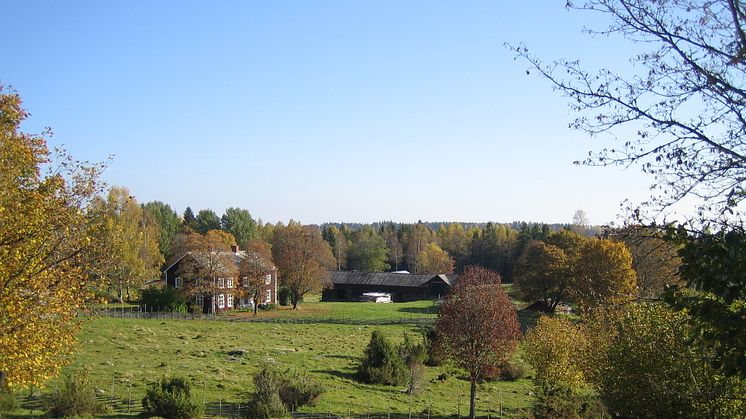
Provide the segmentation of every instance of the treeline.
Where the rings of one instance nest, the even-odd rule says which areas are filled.
[[[349,223],[327,223],[317,227],[333,252],[335,270],[386,271],[406,270],[412,273],[446,273],[461,272],[465,266],[480,265],[499,272],[506,282],[511,281],[514,264],[530,240],[541,240],[558,231],[571,230],[585,236],[597,235],[602,230],[597,227],[563,224],[546,224],[519,222],[505,223],[408,223],[380,222],[371,224]],[[178,256],[179,249],[177,236],[193,232],[204,234],[212,230],[220,230],[230,234],[241,248],[247,248],[251,241],[256,240],[272,243],[275,228],[284,224],[265,223],[252,217],[247,209],[229,207],[221,217],[211,209],[201,209],[196,213],[188,206],[181,217],[167,204],[157,201],[142,204],[142,208],[159,228],[158,247],[166,262]]]

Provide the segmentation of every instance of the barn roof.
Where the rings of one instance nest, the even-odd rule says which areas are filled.
[[[347,271],[336,271],[331,273],[331,282],[336,285],[368,285],[379,286],[383,285],[388,286],[417,287],[422,286],[434,280],[441,280],[449,286],[453,284],[445,274],[434,275],[434,274],[415,274],[384,272],[369,272]]]

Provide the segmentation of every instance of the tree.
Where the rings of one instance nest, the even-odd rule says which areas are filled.
[[[329,274],[328,270],[334,267],[334,259],[330,246],[322,239],[319,228],[308,226],[303,226],[291,221],[287,226],[277,225],[274,230],[272,249],[272,256],[280,272],[282,284],[290,290],[293,309],[297,309],[299,303],[306,293],[320,289],[327,283]]]
[[[589,341],[588,350],[579,365],[585,369],[585,375],[611,412],[623,417],[742,417],[746,411],[743,400],[746,395],[746,384],[738,378],[724,376],[722,372],[707,363],[713,352],[699,338],[694,338],[686,314],[675,312],[663,304],[634,303],[598,311],[582,326]]]
[[[131,300],[130,288],[142,286],[146,279],[157,278],[164,259],[158,248],[159,227],[149,212],[145,212],[125,187],[112,187],[109,191],[106,199],[97,199],[92,202],[90,211],[104,215],[104,221],[94,233],[94,243],[98,256],[97,271],[105,285],[114,285],[119,302]]]
[[[536,240],[529,243],[516,263],[513,276],[515,286],[520,292],[521,296],[524,300],[541,302],[546,312],[554,312],[557,306],[567,295],[568,287],[571,283],[570,260],[564,251],[559,247]]]
[[[588,340],[581,326],[563,317],[540,316],[536,326],[527,333],[524,341],[527,361],[535,368],[535,383],[541,388],[548,390],[556,388],[564,388],[577,389],[588,385],[582,366],[589,347]]]
[[[579,258],[573,268],[572,275],[572,283],[569,290],[572,300],[584,310],[596,306],[616,303],[631,299],[636,296],[636,277],[632,265],[632,257],[629,251],[623,243],[602,239],[590,239],[584,241]]]
[[[231,287],[227,287],[227,280],[232,279],[234,283],[238,283],[238,271],[234,255],[224,241],[222,237],[210,234],[203,236],[197,233],[191,233],[184,238],[184,249],[188,252],[180,264],[178,277],[182,279],[185,292],[189,297],[194,298],[200,296],[209,298],[211,303],[206,310],[210,313],[215,313],[218,307],[216,299],[218,295],[227,292],[231,292]]]
[[[404,384],[407,380],[407,369],[402,359],[399,355],[394,345],[390,343],[380,331],[374,330],[371,335],[370,341],[364,352],[364,356],[358,367],[357,374],[357,378],[364,383],[395,385],[399,385]]]
[[[241,280],[241,290],[253,299],[254,307],[254,315],[256,317],[259,303],[265,299],[266,281],[267,275],[271,275],[274,268],[271,250],[268,243],[258,240],[253,240],[248,245],[246,251],[246,256],[241,262],[239,267]]]
[[[49,378],[58,374],[61,366],[66,363],[75,341],[77,311],[90,295],[87,285],[91,227],[101,219],[97,213],[86,214],[85,207],[100,190],[98,180],[103,164],[90,165],[76,161],[61,150],[56,155],[48,150],[44,136],[28,134],[19,131],[19,126],[26,117],[18,94],[4,90],[0,85],[0,387],[21,388],[31,385],[41,385]]]
[[[158,244],[160,253],[165,256],[170,254],[170,249],[173,242],[174,238],[179,232],[181,221],[178,215],[169,205],[159,201],[152,201],[143,205],[143,210],[151,216],[158,227],[159,231],[158,238]]]
[[[681,264],[681,260],[677,253],[677,246],[672,241],[666,240],[664,234],[656,229],[639,226],[626,226],[628,227],[607,232],[609,238],[623,242],[630,251],[633,261],[632,266],[636,273],[638,291],[640,296],[646,298],[656,298],[661,296],[667,286],[681,283],[678,273],[679,268]]]
[[[221,230],[210,230],[203,236],[209,241],[223,244],[225,249],[229,249],[237,244],[237,240],[235,238],[231,233]]]
[[[392,222],[384,226],[382,234],[389,250],[389,264],[395,271],[399,271],[403,256],[403,247],[398,233],[396,227]]]
[[[420,252],[417,258],[419,263],[419,272],[425,274],[425,273],[432,274],[449,274],[454,272],[454,260],[447,252],[443,250],[435,243],[430,243]]]
[[[421,251],[424,250],[425,246],[433,241],[433,233],[427,225],[419,221],[418,223],[413,225],[411,230],[408,234],[407,240],[406,253],[407,264],[409,269],[413,273],[417,274],[421,273],[419,266],[418,257]]]
[[[438,229],[437,234],[440,246],[444,250],[454,259],[457,269],[462,269],[466,264],[469,258],[470,236],[460,223],[451,223],[446,226],[442,224]]]
[[[206,234],[210,230],[219,230],[221,227],[221,221],[215,212],[209,209],[204,209],[199,211],[197,215],[195,220],[196,224],[196,231],[202,234]]]
[[[713,219],[736,206],[746,197],[743,180],[746,176],[746,119],[743,114],[743,104],[746,99],[746,4],[733,0],[694,1],[590,0],[577,8],[606,14],[614,22],[601,34],[618,34],[645,48],[630,59],[638,73],[627,77],[606,68],[595,72],[583,70],[578,60],[567,60],[545,65],[523,46],[513,48],[519,56],[527,59],[534,69],[570,100],[570,107],[579,115],[570,125],[593,135],[608,132],[615,133],[622,143],[593,154],[582,163],[593,165],[639,165],[642,171],[653,176],[653,195],[646,204],[660,211],[688,196],[697,199],[700,217]]]
[[[370,226],[366,226],[354,234],[354,239],[348,250],[348,265],[350,269],[368,272],[381,272],[386,270],[391,266],[387,263],[388,255],[388,248],[382,236],[375,231]]]
[[[500,285],[499,275],[484,268],[470,267],[460,277],[454,288],[446,297],[439,312],[436,324],[438,335],[437,347],[440,353],[468,372],[471,385],[470,390],[470,419],[475,417],[476,388],[477,383],[488,369],[498,369],[514,350],[520,335],[520,331],[515,308]]]
[[[196,218],[191,208],[187,207],[184,212],[182,218],[182,226],[185,230],[196,231],[198,227]]]
[[[682,227],[670,230],[667,234],[682,246],[679,251],[682,262],[679,272],[681,279],[687,282],[689,289],[670,288],[665,296],[665,300],[675,309],[689,314],[693,337],[703,336],[704,344],[712,350],[711,361],[714,367],[721,369],[728,375],[738,375],[742,378],[746,377],[746,330],[743,326],[746,315],[746,233],[738,230],[725,230],[714,233],[691,233]]]
[[[222,229],[232,234],[235,238],[238,245],[242,248],[246,248],[250,241],[258,238],[258,231],[256,222],[251,216],[248,210],[231,207],[225,210],[225,214],[221,217],[221,223]]]
[[[323,234],[324,239],[328,242],[332,249],[336,264],[336,270],[338,271],[347,267],[347,255],[349,244],[345,236],[344,232],[335,226],[332,225],[325,228]]]

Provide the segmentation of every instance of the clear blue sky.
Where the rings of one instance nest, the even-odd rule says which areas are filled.
[[[21,1],[4,3],[0,35],[5,49],[0,60],[0,80],[18,90],[32,116],[23,128],[34,133],[49,125],[54,130],[53,145],[63,144],[78,159],[100,161],[112,153],[115,159],[104,175],[108,184],[126,186],[140,202],[162,200],[177,210],[211,208],[219,214],[228,206],[241,206],[265,221],[296,219],[305,223],[393,221],[514,221],[570,222],[576,209],[584,209],[593,224],[614,220],[621,200],[646,198],[648,181],[635,169],[573,167],[572,162],[609,141],[566,128],[571,116],[565,101],[544,81],[526,73],[527,63],[515,61],[503,44],[524,42],[538,55],[547,59],[581,56],[587,65],[622,66],[630,50],[625,42],[581,34],[582,26],[604,27],[597,15],[564,10],[564,2],[454,1],[315,1],[226,1],[204,2],[168,1]]]

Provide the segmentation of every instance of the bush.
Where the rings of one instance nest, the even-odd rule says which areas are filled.
[[[565,386],[556,386],[552,387],[544,386],[538,387],[537,396],[532,409],[532,415],[536,418],[609,418],[611,417],[602,402],[595,395],[586,395],[578,394],[570,388]]]
[[[290,302],[291,292],[287,287],[283,286],[279,288],[278,295],[279,304],[282,306],[288,306]]]
[[[264,368],[261,372],[254,377],[255,391],[247,406],[247,417],[257,419],[264,419],[280,417],[286,414],[286,409],[279,395],[282,379],[278,371],[272,368]]]
[[[277,307],[276,306],[275,304],[260,304],[258,307],[259,309],[263,311],[268,311],[273,310]]]
[[[99,403],[95,396],[95,391],[89,380],[89,374],[87,370],[82,370],[77,372],[65,375],[62,388],[57,390],[48,397],[46,401],[46,406],[48,411],[48,415],[52,417],[69,417],[98,414],[106,412],[106,408],[103,404]]]
[[[0,412],[11,412],[19,408],[19,403],[14,393],[6,389],[0,388]]]
[[[407,381],[407,369],[397,351],[392,344],[388,342],[380,331],[377,330],[372,333],[370,342],[365,350],[364,357],[358,368],[357,374],[357,378],[364,383],[395,385],[404,385]]]
[[[506,362],[501,368],[500,373],[500,379],[507,381],[517,381],[525,376],[525,368],[523,364]]]
[[[324,390],[321,384],[309,378],[308,375],[286,371],[284,377],[281,381],[279,389],[279,395],[282,402],[289,410],[294,411],[299,407],[306,405],[314,405]]]
[[[424,364],[430,366],[437,366],[441,365],[442,361],[438,355],[435,350],[435,342],[437,338],[437,330],[433,327],[427,327],[422,330],[423,341],[423,345],[426,351],[427,355]]]
[[[166,287],[160,288],[152,285],[141,292],[140,303],[159,310],[167,311],[187,312],[187,307],[186,301],[184,298],[177,290],[171,287]]]
[[[191,400],[190,387],[189,383],[183,378],[172,378],[157,381],[151,385],[142,401],[143,410],[148,414],[163,417],[169,419],[181,419],[196,418],[201,416],[201,406]]]
[[[306,405],[313,405],[324,391],[322,385],[301,373],[296,373],[289,370],[282,373],[271,367],[265,367],[254,379],[256,389],[248,405],[248,417],[261,419],[282,416],[289,410],[294,411],[299,407]]]

